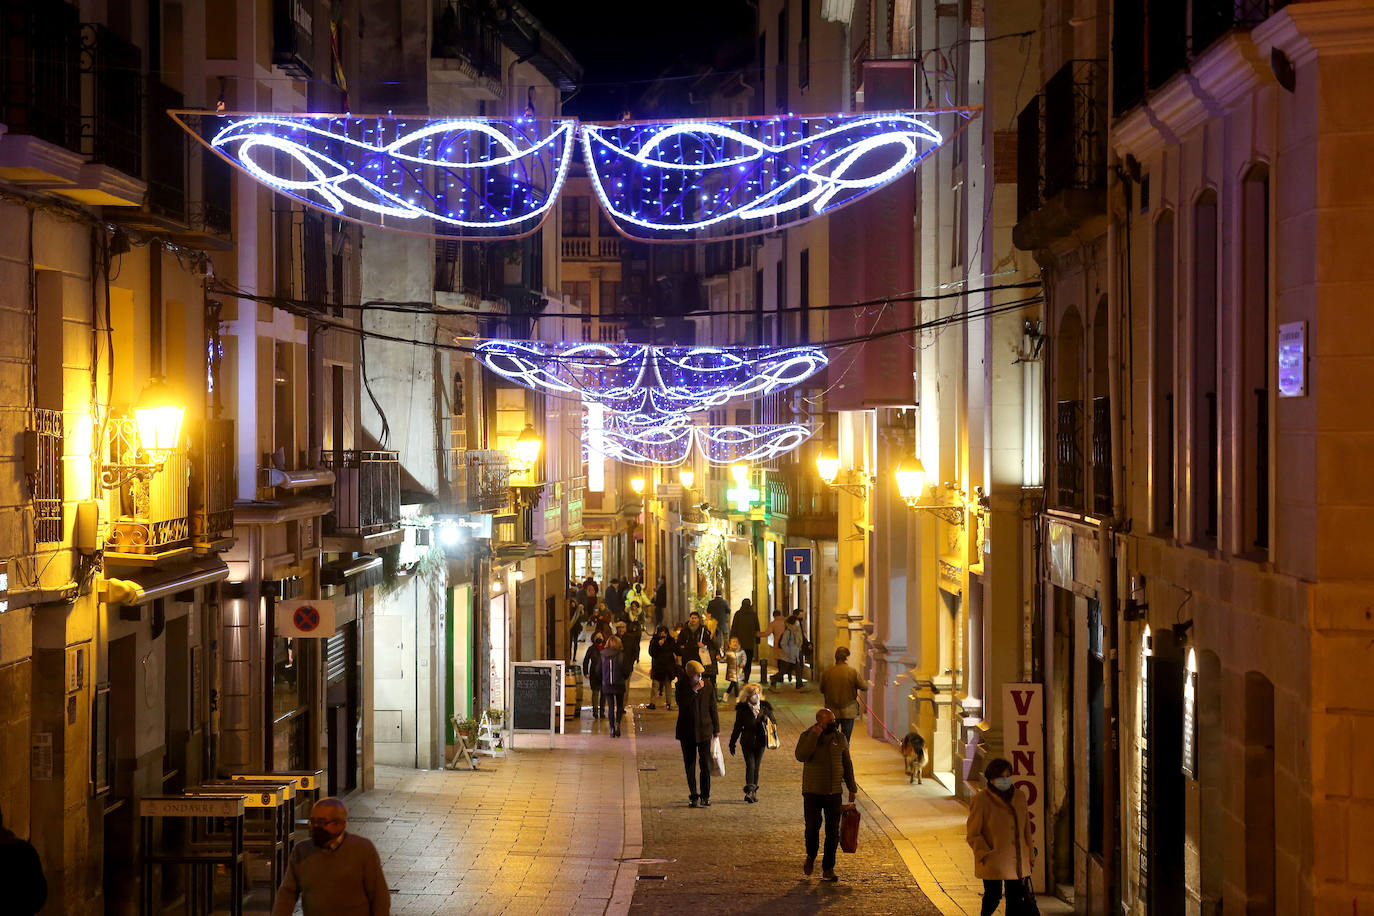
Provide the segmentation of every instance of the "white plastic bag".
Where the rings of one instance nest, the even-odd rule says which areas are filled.
[[[711,749],[711,753],[718,775],[722,777],[726,775],[725,760],[722,750],[719,737],[715,736],[712,740]]]

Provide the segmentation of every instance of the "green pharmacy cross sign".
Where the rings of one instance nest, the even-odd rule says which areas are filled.
[[[738,512],[748,512],[752,504],[760,502],[762,497],[761,491],[756,488],[741,485],[727,490],[726,495],[728,501],[733,504]]]

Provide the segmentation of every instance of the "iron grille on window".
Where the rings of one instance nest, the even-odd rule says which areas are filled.
[[[1100,62],[1088,60],[1071,60],[1046,82],[1043,95],[1043,116],[1041,173],[1043,177],[1043,198],[1048,201],[1066,189],[1106,189],[1106,70]]]
[[[328,254],[325,235],[325,223],[323,214],[307,209],[303,214],[302,241],[303,277],[305,298],[319,307],[328,301]]]
[[[398,453],[394,451],[366,450],[345,450],[341,452],[327,450],[322,453],[323,464],[336,472],[334,511],[325,518],[325,535],[366,536],[396,527],[400,518],[400,483]]]
[[[78,9],[71,4],[54,0],[15,0],[0,7],[0,123],[6,124],[9,134],[28,134],[79,153],[81,144],[80,27]]]
[[[496,79],[501,78],[501,50],[499,36],[495,23],[483,13],[479,4],[470,0],[437,0],[434,7],[432,58],[455,60],[466,63],[476,75]]]
[[[1017,128],[1017,212],[1019,221],[1040,207],[1041,199],[1041,124],[1041,95],[1035,95],[1018,115]]]
[[[1066,508],[1083,509],[1082,407],[1082,403],[1077,400],[1064,400],[1057,403],[1056,442],[1056,504]]]
[[[34,454],[31,466],[30,486],[35,520],[35,541],[39,544],[60,543],[63,536],[63,479],[61,458],[63,449],[63,425],[61,411],[39,409],[34,411],[32,428]]]
[[[143,117],[142,54],[140,49],[103,25],[91,23],[82,26],[81,69],[88,83],[94,109],[83,121],[83,134],[86,141],[84,152],[98,162],[108,165],[138,179],[143,173]]]
[[[1093,513],[1103,517],[1112,515],[1113,492],[1112,483],[1111,409],[1109,397],[1094,397],[1093,402],[1091,452],[1093,492]]]

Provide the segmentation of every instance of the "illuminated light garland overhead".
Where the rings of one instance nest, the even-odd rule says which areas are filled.
[[[601,204],[621,233],[651,241],[727,238],[770,231],[814,217],[851,202],[908,173],[948,138],[931,124],[937,114],[952,114],[967,119],[975,113],[972,109],[947,112],[874,114],[743,119],[730,121],[654,122],[582,127],[584,161]]]
[[[825,367],[829,358],[816,347],[771,348],[767,347],[663,347],[635,344],[552,344],[534,341],[487,341],[477,346],[475,355],[489,370],[524,387],[593,401],[618,412],[653,419],[706,410],[737,399],[763,396],[800,383]]]
[[[178,111],[172,115],[208,147],[262,183],[302,203],[355,222],[434,237],[479,238],[515,238],[537,230],[552,209],[570,164],[577,122],[569,120],[453,118],[442,119],[321,115],[227,115]]]
[[[205,145],[259,181],[297,201],[359,223],[440,238],[514,238],[535,231],[552,208],[568,170],[578,124],[572,119],[401,118],[326,114],[234,114],[174,110],[171,115]],[[583,154],[598,199],[617,228],[629,237],[653,241],[733,238],[767,232],[833,211],[910,172],[980,111],[975,107],[943,110],[702,121],[629,122],[581,126]],[[950,129],[936,129],[939,119],[950,121]]]
[[[599,454],[631,464],[670,466],[685,463],[695,444],[709,463],[716,465],[763,461],[779,457],[796,448],[813,435],[814,430],[806,425],[792,424],[744,426],[699,426],[671,422],[639,429],[618,425],[584,429],[584,456]]]

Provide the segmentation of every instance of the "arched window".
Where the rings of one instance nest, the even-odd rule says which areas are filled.
[[[1242,515],[1241,520],[1242,539],[1236,549],[1243,553],[1266,554],[1269,546],[1270,508],[1269,411],[1272,404],[1269,347],[1271,313],[1269,297],[1269,175],[1267,166],[1262,164],[1250,169],[1242,183],[1241,332],[1240,414],[1242,421],[1240,478]]]
[[[1173,533],[1175,498],[1174,453],[1176,416],[1175,399],[1175,337],[1176,315],[1175,292],[1175,221],[1173,211],[1165,210],[1154,225],[1153,254],[1153,305],[1151,419],[1151,463],[1152,529],[1156,534],[1167,535]]]
[[[1204,546],[1216,546],[1218,529],[1219,469],[1218,337],[1218,280],[1219,276],[1218,205],[1216,192],[1208,189],[1200,195],[1194,205],[1192,234],[1193,248],[1192,344],[1191,389],[1191,434],[1187,467],[1192,521],[1191,542]]]

